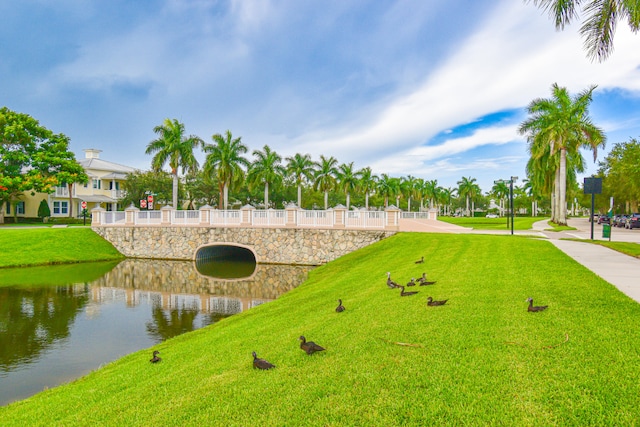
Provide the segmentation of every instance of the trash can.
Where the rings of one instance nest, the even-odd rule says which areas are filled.
[[[602,233],[602,237],[605,238],[610,238],[611,229],[611,225],[609,224],[603,223]]]

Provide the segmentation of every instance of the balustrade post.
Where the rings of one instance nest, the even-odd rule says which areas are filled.
[[[171,225],[171,221],[172,211],[176,210],[172,207],[173,206],[168,205],[166,206],[165,206],[160,209],[161,213],[161,225],[168,226],[166,225]]]
[[[333,209],[334,211],[334,228],[345,228],[346,222],[346,216],[347,208],[340,204]]]
[[[289,203],[285,208],[285,226],[288,227],[296,227],[297,225],[297,216],[298,206],[293,203]]]
[[[135,207],[132,203],[129,207],[125,209],[125,225],[135,225],[136,221],[137,212],[141,211],[140,210],[139,208]]]
[[[393,205],[391,205],[385,209],[386,220],[385,229],[394,230],[399,230],[399,221],[401,210]]]
[[[208,204],[199,208],[199,222],[201,226],[204,225],[210,225],[211,211],[214,209],[209,205]]]
[[[438,213],[438,209],[434,208],[430,208],[428,211],[428,219],[431,220],[437,220]]]
[[[105,209],[99,206],[94,208],[91,211],[91,225],[94,226],[98,226],[102,225],[102,213],[106,211]]]
[[[241,213],[240,225],[245,227],[252,226],[252,214],[255,209],[256,208],[249,204],[247,204],[240,209]]]

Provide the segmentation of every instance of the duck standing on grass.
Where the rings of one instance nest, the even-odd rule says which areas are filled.
[[[265,370],[275,368],[275,365],[272,364],[264,359],[258,358],[256,352],[252,352],[253,358],[253,367],[258,369]]]
[[[392,289],[396,288],[399,286],[396,282],[391,279],[391,273],[389,272],[387,272],[388,277],[387,280],[387,286]]]
[[[300,346],[300,348],[304,351],[309,355],[310,355],[316,352],[325,351],[325,348],[322,347],[312,341],[307,342],[305,337],[300,335],[299,340],[301,341]]]
[[[157,363],[161,361],[162,359],[156,355],[160,353],[160,352],[156,350],[156,351],[153,352],[153,356],[150,360],[151,363]]]

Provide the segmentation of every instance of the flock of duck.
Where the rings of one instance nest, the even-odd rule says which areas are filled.
[[[312,341],[307,341],[304,336],[299,336],[300,345],[300,349],[304,351],[307,355],[311,355],[317,352],[325,351],[326,349]],[[400,289],[400,296],[409,296],[418,294],[418,291],[405,291],[405,286],[400,285],[391,279],[391,273],[387,271],[387,286],[391,289]],[[258,357],[255,351],[252,352],[253,360],[253,367],[258,369],[265,370],[275,368],[276,366],[264,359]],[[436,281],[428,281],[424,271],[418,279],[412,278],[406,285],[406,287],[435,285]],[[541,312],[548,308],[548,306],[534,306],[532,297],[525,300],[529,303],[528,308],[528,312]],[[431,307],[436,306],[442,306],[446,304],[449,299],[439,300],[435,300],[429,295],[426,304]],[[153,351],[153,356],[150,360],[151,363],[159,363],[162,359],[156,355],[161,352],[157,351]],[[341,299],[338,299],[338,306],[334,309],[338,313],[344,312],[345,308]],[[419,260],[415,261],[415,265],[424,263],[424,256]]]

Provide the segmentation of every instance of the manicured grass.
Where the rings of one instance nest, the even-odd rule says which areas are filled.
[[[638,258],[640,258],[640,244],[636,243],[626,242],[613,242],[597,240],[575,239],[566,239],[571,240],[590,243],[601,245],[625,254]]]
[[[544,240],[509,236],[402,233],[315,269],[304,284],[272,302],[157,345],[163,362],[150,364],[151,349],[131,354],[81,379],[0,409],[2,426],[53,425],[201,426],[206,425],[245,426],[321,426],[530,425],[537,426],[636,425],[640,398],[640,306]],[[426,272],[436,285],[412,288],[420,294],[404,298],[386,286],[386,271],[401,284]],[[297,347],[300,334],[328,349],[309,357]],[[278,367],[267,372],[252,369],[252,350]],[[542,313],[527,313],[525,298],[550,307]],[[444,307],[425,307],[426,296],[450,300]],[[333,309],[341,297],[347,311],[338,314]],[[424,254],[425,264],[413,264]]]
[[[439,216],[438,220],[465,227],[482,230],[510,230],[512,226],[507,227],[507,220],[505,217],[499,218],[473,217],[453,217]],[[540,217],[514,217],[514,230],[529,230],[532,228],[532,224],[545,219]]]
[[[0,267],[52,264],[75,262],[98,261],[120,259],[124,257],[109,243],[90,229],[91,228],[33,228],[23,229],[13,228],[0,230]]]
[[[545,229],[545,231],[551,231],[556,232],[565,231],[578,230],[574,227],[573,227],[566,225],[558,225],[558,224],[548,220],[547,224],[552,228]]]

